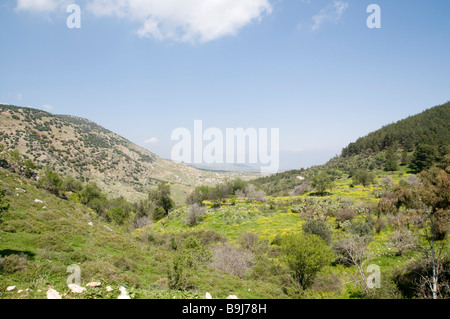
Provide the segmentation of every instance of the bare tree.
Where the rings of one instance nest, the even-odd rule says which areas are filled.
[[[421,282],[419,282],[419,291],[422,291],[422,296],[426,296],[427,294],[426,290],[420,288],[427,287],[431,293],[433,299],[437,299],[441,298],[441,292],[442,288],[448,288],[448,283],[444,282],[440,282],[445,272],[444,263],[446,255],[448,248],[444,240],[439,242],[435,241],[433,234],[429,233],[428,229],[424,228],[424,238],[426,239],[427,245],[425,246],[418,245],[416,249],[420,251],[424,254],[427,261],[431,267],[431,275],[429,272],[425,275],[419,274],[421,278]]]
[[[336,253],[339,262],[350,266],[355,266],[357,271],[357,275],[354,279],[361,287],[366,294],[368,294],[370,287],[369,289],[367,278],[365,271],[365,266],[372,258],[367,248],[369,240],[367,237],[362,237],[354,236],[352,237],[346,238],[338,241],[334,243],[334,249]]]

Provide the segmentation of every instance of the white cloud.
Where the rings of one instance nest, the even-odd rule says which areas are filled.
[[[314,23],[311,27],[312,31],[319,29],[322,24],[327,21],[331,22],[336,23],[340,20],[343,14],[348,7],[348,2],[343,1],[339,0],[335,0],[332,4],[323,9],[316,15],[312,17]]]
[[[46,111],[51,112],[49,111],[53,110],[53,107],[51,105],[45,104],[47,105],[43,105],[42,108]]]
[[[114,16],[139,22],[141,26],[137,32],[140,37],[150,37],[160,40],[168,39],[175,41],[193,43],[210,41],[228,35],[235,35],[241,28],[255,20],[260,20],[265,16],[271,14],[273,8],[268,0],[89,0],[86,9],[97,16]]]
[[[16,9],[19,10],[29,11],[36,12],[51,12],[56,10],[57,9],[69,4],[71,2],[67,0],[17,0],[17,5]]]
[[[20,93],[17,94],[17,98],[20,102],[22,99],[22,94]]]
[[[145,141],[144,140],[144,144],[154,145],[158,143],[160,141],[155,137],[153,137],[149,139]]]

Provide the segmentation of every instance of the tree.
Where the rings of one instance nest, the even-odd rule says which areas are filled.
[[[188,197],[187,199],[187,203],[190,204],[194,204],[203,205],[203,201],[208,200],[210,197],[211,190],[209,186],[197,186],[191,193]]]
[[[322,267],[330,263],[333,259],[333,253],[324,240],[318,236],[306,234],[290,234],[283,237],[281,247],[287,262],[291,271],[292,277],[297,284],[304,290],[311,286],[317,273],[321,270]]]
[[[394,148],[393,147],[389,147],[387,150],[385,159],[385,163],[384,170],[387,171],[394,171],[398,170],[399,166],[398,165],[398,161],[396,153]]]
[[[369,186],[370,184],[374,183],[375,179],[375,177],[374,173],[366,169],[359,169],[353,174],[352,179],[352,183],[355,185],[361,184],[365,187]]]
[[[169,210],[175,207],[175,203],[170,196],[171,196],[170,184],[165,182],[160,182],[158,185],[156,190],[151,190],[148,195],[148,199],[150,202],[163,209],[166,216],[169,212]]]
[[[421,281],[419,289],[430,292],[433,299],[439,298],[442,279],[445,275],[444,263],[447,257],[448,249],[445,238],[448,230],[450,213],[450,165],[444,170],[434,167],[428,171],[424,171],[418,175],[422,182],[422,185],[409,189],[401,186],[396,194],[397,198],[397,207],[402,208],[406,208],[421,233],[422,240],[418,242],[416,249],[422,252],[425,258],[424,262],[429,265],[430,271],[423,275],[421,273]]]
[[[57,196],[60,194],[61,188],[63,182],[60,176],[49,167],[45,167],[44,173],[41,177],[38,182],[38,187],[42,188],[53,194]]]
[[[192,227],[198,224],[206,213],[206,209],[202,206],[197,204],[193,204],[188,207],[188,214],[184,221],[185,223],[186,224]]]
[[[400,165],[402,166],[406,166],[410,164],[410,160],[408,152],[409,151],[405,148],[404,148],[401,155],[401,161]]]
[[[364,269],[367,263],[371,258],[367,248],[370,239],[366,237],[353,236],[348,238],[342,239],[334,243],[334,250],[337,256],[337,260],[341,263],[350,266],[355,266],[358,274],[355,278],[355,280],[360,286],[367,295],[369,291],[369,288],[366,273]]]
[[[80,180],[76,179],[70,175],[69,175],[67,176],[66,176],[62,184],[62,188],[64,191],[73,192],[78,192],[82,190],[83,186],[82,182]]]
[[[331,191],[333,187],[333,183],[331,179],[327,173],[323,171],[313,177],[312,183],[312,187],[314,187],[320,195],[325,195],[326,191],[329,190]]]
[[[85,205],[89,206],[89,204],[93,202],[96,199],[100,199],[104,196],[101,190],[95,182],[92,182],[85,185],[80,192],[80,202]]]
[[[436,149],[434,146],[425,144],[419,144],[416,149],[416,150],[413,154],[412,165],[415,170],[419,172],[429,169],[435,163],[437,155],[436,153]]]

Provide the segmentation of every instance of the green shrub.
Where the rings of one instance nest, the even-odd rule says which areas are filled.
[[[166,211],[161,207],[156,207],[153,212],[152,217],[154,222],[158,221],[166,216]]]
[[[83,186],[82,182],[79,180],[69,175],[64,179],[62,186],[62,188],[64,191],[73,192],[78,192],[82,190]]]
[[[54,172],[52,168],[46,166],[43,176],[41,176],[38,182],[38,187],[42,188],[53,194],[58,196],[60,193],[63,182],[59,175],[55,172]]]
[[[211,252],[203,246],[199,239],[194,235],[193,235],[186,238],[181,244],[179,248],[177,247],[175,254],[172,261],[168,266],[167,274],[168,276],[168,284],[170,289],[179,290],[184,290],[191,287],[190,278],[200,265],[207,262],[211,259]]]
[[[374,228],[374,223],[371,219],[367,221],[352,221],[350,225],[350,231],[351,233],[360,237],[364,237],[369,236],[369,237],[373,236]]]
[[[328,225],[325,222],[317,220],[307,220],[302,226],[304,232],[308,234],[316,235],[323,239],[327,244],[328,245],[330,245],[332,240],[332,231]]]
[[[320,271],[322,267],[331,263],[333,259],[333,252],[327,245],[325,241],[318,236],[306,234],[290,234],[283,237],[282,244],[282,250],[286,259],[286,261],[291,271],[292,277],[299,286],[304,290],[308,288],[313,284],[316,274]]]
[[[5,204],[4,201],[5,195],[5,191],[4,189],[0,189],[0,225],[2,222],[2,214],[5,212],[9,209],[9,204]]]

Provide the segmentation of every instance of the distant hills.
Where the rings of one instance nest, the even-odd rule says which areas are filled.
[[[167,181],[173,184],[174,198],[183,198],[189,190],[196,186],[203,184],[214,184],[229,176],[226,174],[201,170],[182,164],[163,159],[143,148],[87,119],[65,115],[56,115],[37,109],[0,104],[0,143],[11,149],[16,149],[27,158],[42,166],[49,166],[53,168],[61,175],[71,175],[85,182],[94,181],[106,192],[115,196],[123,196],[130,199],[142,197],[146,190],[160,181]]]

